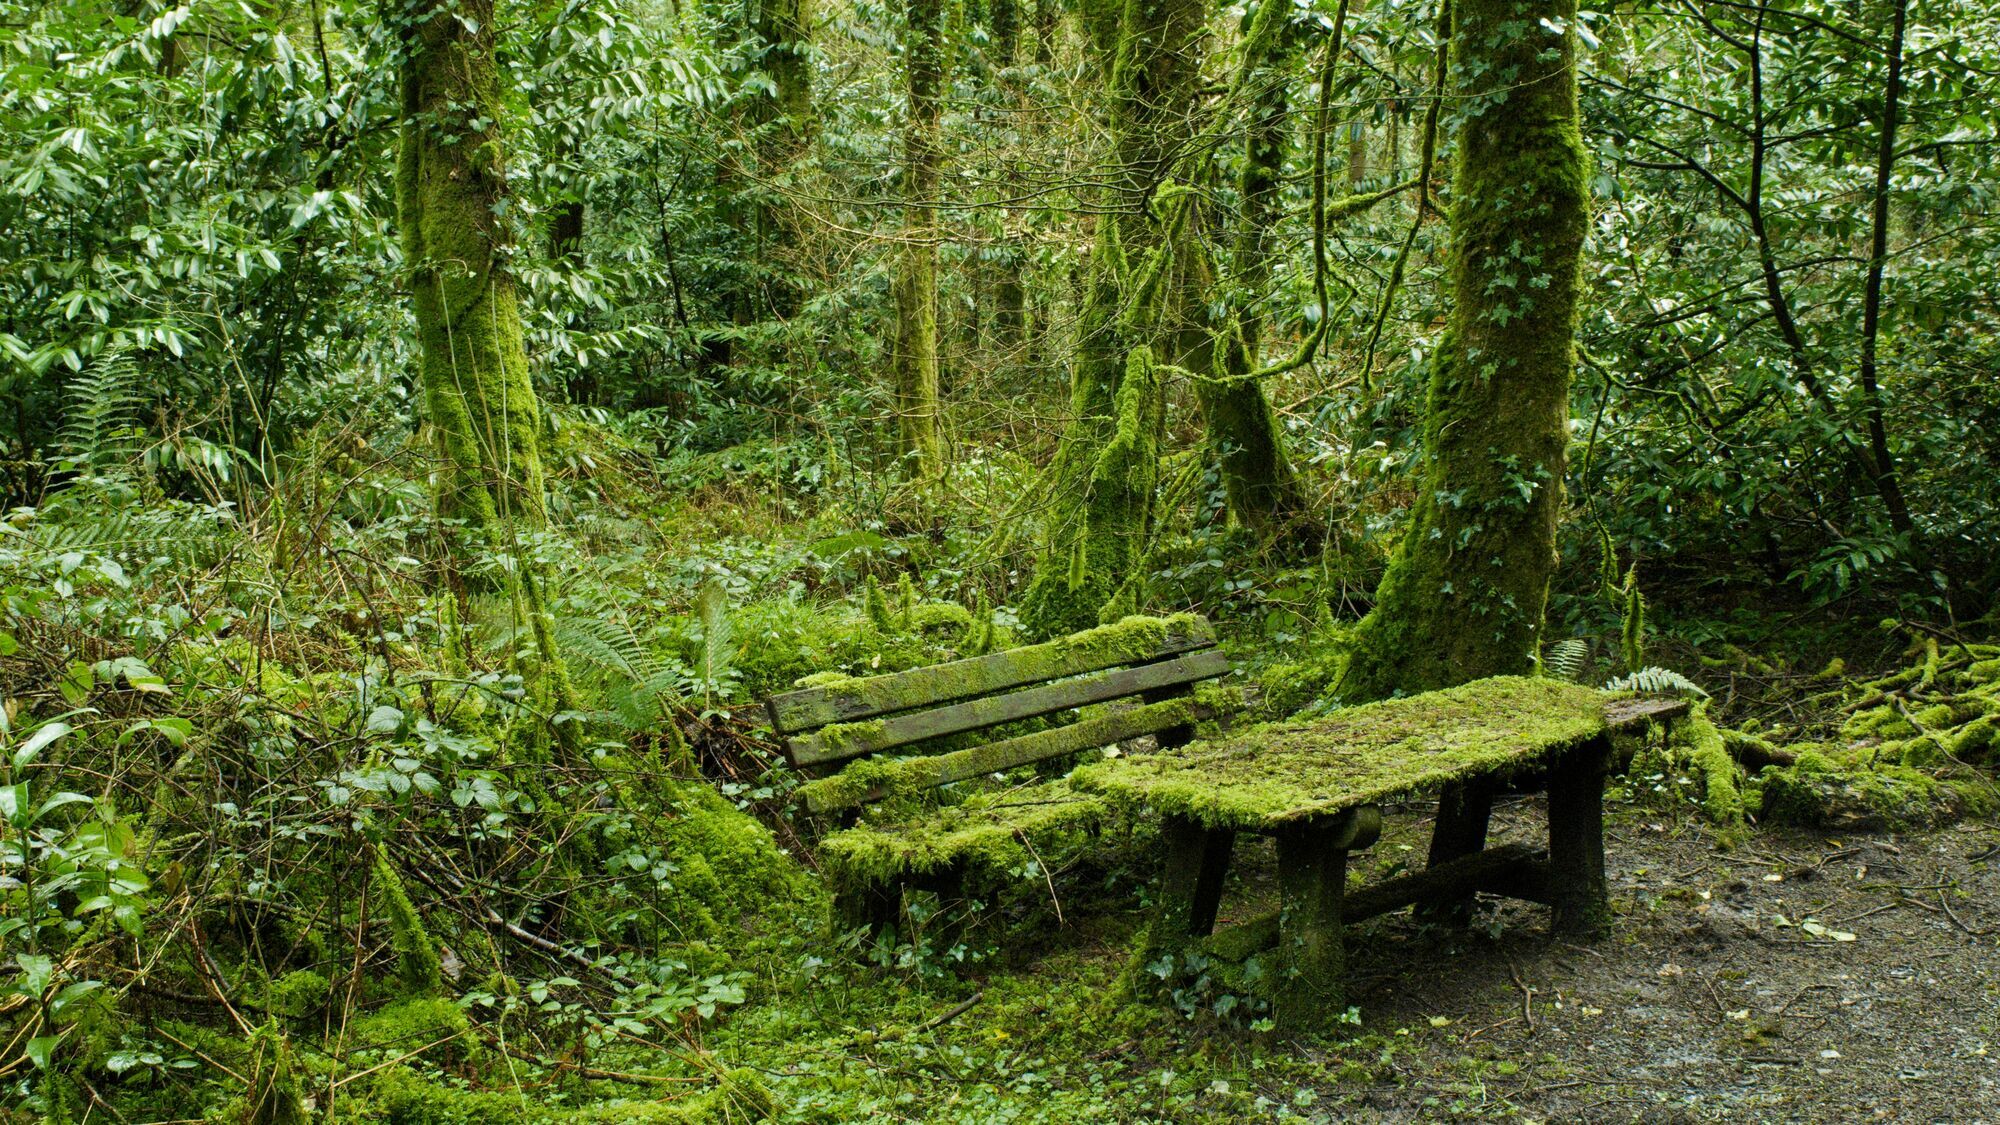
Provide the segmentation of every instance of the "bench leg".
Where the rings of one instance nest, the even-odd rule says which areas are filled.
[[[1604,936],[1610,929],[1603,842],[1603,797],[1610,753],[1609,741],[1598,740],[1565,754],[1550,770],[1548,792],[1550,882],[1553,930],[1565,936],[1588,939]]]
[[[871,883],[837,890],[833,899],[834,921],[842,931],[865,927],[871,942],[895,931],[900,911],[901,883]]]
[[[941,951],[948,950],[959,942],[965,930],[966,908],[964,889],[965,870],[961,864],[953,864],[910,879],[910,885],[932,893],[936,897],[938,913],[935,917],[934,947]]]
[[[1428,867],[1437,868],[1453,861],[1476,855],[1485,850],[1493,798],[1493,786],[1484,779],[1445,786],[1440,795],[1437,817],[1428,856]],[[1422,913],[1436,921],[1462,922],[1470,916],[1473,899],[1468,897],[1428,904]]]
[[[1341,921],[1348,851],[1338,837],[1338,827],[1310,826],[1285,830],[1276,837],[1281,902],[1279,914],[1277,960],[1273,1000],[1274,1018],[1286,1031],[1308,1031],[1330,1026],[1344,1004],[1344,940]]]

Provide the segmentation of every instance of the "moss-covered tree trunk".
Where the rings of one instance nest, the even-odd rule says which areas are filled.
[[[1231,513],[1242,524],[1264,534],[1307,530],[1312,525],[1303,491],[1284,448],[1281,431],[1260,383],[1244,377],[1258,367],[1264,324],[1259,302],[1271,280],[1269,234],[1277,219],[1287,137],[1289,76],[1282,65],[1288,40],[1289,6],[1271,0],[1256,7],[1244,41],[1241,74],[1253,97],[1251,117],[1244,134],[1244,161],[1239,182],[1239,210],[1232,254],[1231,299],[1216,373],[1223,383],[1197,383],[1212,455],[1219,467]]]
[[[893,288],[895,315],[891,359],[899,454],[907,475],[928,479],[941,468],[936,242],[938,235],[935,206],[939,185],[941,89],[944,71],[943,0],[908,0],[904,52],[907,104],[904,132],[904,213]]]
[[[1091,46],[1109,67],[1107,115],[1114,140],[1105,215],[1100,217],[1078,321],[1069,421],[1045,481],[1048,495],[1034,577],[1022,600],[1021,620],[1030,634],[1048,636],[1089,628],[1133,603],[1150,515],[1150,492],[1138,520],[1108,518],[1101,499],[1092,495],[1099,462],[1122,427],[1120,393],[1135,348],[1148,346],[1146,371],[1159,351],[1179,359],[1183,347],[1172,326],[1155,319],[1153,295],[1140,290],[1163,288],[1159,256],[1170,230],[1152,204],[1186,147],[1199,80],[1205,13],[1201,0],[1086,0],[1081,9]]]
[[[765,304],[773,315],[786,319],[796,314],[804,294],[798,279],[797,233],[791,214],[770,184],[784,178],[810,145],[816,126],[811,67],[812,0],[752,0],[751,27],[761,52],[760,68],[771,81],[771,88],[753,102],[752,115],[757,128],[757,161],[762,182],[755,216],[757,248]]]
[[[1378,590],[1375,607],[1351,635],[1347,667],[1336,694],[1352,700],[1430,690],[1485,676],[1529,672],[1536,666],[1562,496],[1580,249],[1588,223],[1587,158],[1578,129],[1574,38],[1575,0],[1456,0],[1452,75],[1459,115],[1456,168],[1451,210],[1453,309],[1434,360],[1425,421],[1425,456],[1409,525]]]
[[[399,35],[403,110],[397,176],[399,222],[418,338],[424,405],[440,449],[437,499],[440,516],[463,522],[466,548],[512,550],[522,534],[547,526],[538,403],[527,365],[517,289],[504,260],[509,236],[502,214],[507,195],[499,121],[505,112],[498,85],[493,0],[385,0],[384,13]],[[511,571],[517,583],[509,591],[537,642],[536,683],[555,710],[572,710],[574,702],[552,639],[538,568],[524,563]]]
[[[540,526],[545,520],[543,472],[539,446],[539,409],[527,365],[516,285],[502,258],[509,237],[497,210],[508,195],[497,123],[503,112],[497,81],[492,0],[387,0],[386,6],[402,34],[402,117],[397,186],[399,221],[421,352],[421,379],[427,412],[445,454],[440,492],[441,511],[494,540],[511,525]]]

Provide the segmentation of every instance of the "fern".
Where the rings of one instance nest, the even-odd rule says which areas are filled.
[[[727,596],[719,580],[711,579],[703,585],[697,596],[696,608],[702,631],[698,671],[704,695],[704,706],[712,706],[714,695],[731,673],[734,655],[732,650],[733,628],[727,614]]]
[[[106,352],[68,382],[64,389],[64,416],[58,443],[64,458],[77,465],[101,468],[129,465],[141,455],[143,429],[139,423],[146,403],[145,384],[129,352],[115,348]]]
[[[1649,666],[1604,684],[1604,690],[1614,692],[1636,692],[1644,694],[1685,694],[1700,698],[1708,698],[1708,692],[1686,676],[1672,670],[1655,666]]]
[[[689,676],[681,662],[654,654],[632,631],[606,619],[559,616],[552,622],[551,633],[566,662],[596,671],[605,686],[605,701],[613,717],[627,730],[642,731],[655,729],[672,704],[687,692]]]
[[[1590,654],[1590,643],[1587,639],[1573,637],[1558,641],[1549,647],[1543,658],[1543,667],[1548,674],[1572,682],[1580,681],[1586,669]]]

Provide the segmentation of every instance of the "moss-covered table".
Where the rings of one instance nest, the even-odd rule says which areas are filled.
[[[1209,945],[1248,953],[1275,941],[1278,965],[1270,977],[1274,1012],[1287,1027],[1312,1026],[1334,1017],[1343,1007],[1343,923],[1421,902],[1455,904],[1480,890],[1549,903],[1557,931],[1577,936],[1596,936],[1608,926],[1602,839],[1602,795],[1612,758],[1610,735],[1685,712],[1685,701],[1610,696],[1582,686],[1546,679],[1498,677],[1439,692],[1349,708],[1322,719],[1263,725],[1159,754],[1113,759],[1082,767],[1071,777],[1073,787],[1151,811],[1163,818],[1164,866],[1147,963],[1210,938],[1236,834],[1248,832],[1276,837],[1281,906],[1275,916]],[[1371,845],[1379,833],[1383,803],[1433,790],[1442,794],[1427,868],[1349,895],[1346,886],[1347,852]],[[1518,845],[1487,850],[1484,842],[1492,798],[1501,791],[1545,788],[1549,796],[1548,854]]]

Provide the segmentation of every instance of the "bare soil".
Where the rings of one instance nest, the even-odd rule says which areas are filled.
[[[1919,835],[1849,837],[1760,831],[1747,843],[1721,850],[1704,825],[1627,807],[1612,817],[1606,848],[1618,924],[1612,938],[1587,948],[1551,940],[1544,911],[1530,904],[1494,903],[1466,929],[1429,925],[1404,914],[1379,920],[1351,934],[1353,999],[1365,1014],[1364,1030],[1388,1033],[1393,1047],[1360,1078],[1340,1048],[1328,1048],[1322,1102],[1348,1119],[1398,1121],[1493,1116],[1568,1121],[2000,1122],[2000,833],[1991,825],[1967,824]],[[1540,838],[1545,830],[1539,800],[1524,799],[1495,810],[1495,841]],[[1405,828],[1376,847],[1377,865],[1420,847],[1425,823],[1402,816]]]

